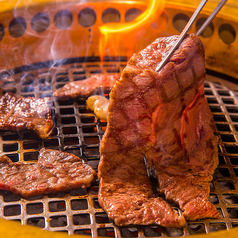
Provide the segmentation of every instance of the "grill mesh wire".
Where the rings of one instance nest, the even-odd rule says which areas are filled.
[[[9,220],[16,220],[24,224],[34,225],[46,230],[66,232],[70,235],[77,234],[87,234],[93,237],[99,236],[120,237],[178,237],[199,234],[228,229],[238,226],[238,132],[238,92],[230,90],[220,82],[205,81],[205,92],[219,132],[219,165],[215,173],[211,187],[210,200],[217,208],[222,218],[213,220],[209,219],[193,222],[188,222],[183,229],[174,229],[157,226],[141,226],[117,227],[108,218],[105,212],[100,207],[97,200],[98,182],[93,183],[91,188],[74,190],[68,193],[60,192],[56,194],[42,195],[25,199],[8,191],[0,190],[0,217]],[[39,149],[43,147],[62,150],[79,156],[96,170],[99,160],[99,144],[106,127],[106,122],[97,120],[92,112],[87,110],[84,99],[79,99],[75,101],[62,101],[53,103],[52,110],[54,116],[55,127],[49,139],[43,140],[32,132],[26,131],[16,132],[0,131],[0,151],[10,157],[13,162],[21,161],[31,163],[36,161]],[[120,73],[124,67],[126,62],[111,61],[101,64],[97,62],[80,62],[59,66],[24,71],[7,76],[4,80],[3,91],[13,93],[18,96],[32,96],[39,97],[52,96],[52,92],[61,87],[66,83],[84,79],[95,73]]]

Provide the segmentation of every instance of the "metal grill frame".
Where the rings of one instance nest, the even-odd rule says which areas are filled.
[[[91,189],[84,189],[74,190],[68,193],[61,192],[56,194],[38,196],[25,199],[6,191],[0,190],[0,218],[19,221],[23,225],[28,224],[37,226],[44,230],[66,232],[70,235],[77,234],[87,234],[93,237],[101,236],[118,237],[168,237],[172,236],[181,237],[197,234],[209,233],[214,231],[230,229],[238,225],[238,115],[238,91],[231,90],[219,80],[213,79],[208,75],[205,85],[205,93],[216,123],[219,134],[219,165],[214,175],[214,179],[211,185],[210,201],[215,205],[222,217],[221,219],[209,219],[193,222],[188,222],[183,229],[174,229],[157,226],[140,226],[116,227],[99,205],[97,200],[98,182],[93,183]],[[32,163],[36,161],[40,148],[45,147],[62,150],[79,156],[96,170],[100,158],[99,151],[99,144],[106,127],[106,122],[98,120],[90,110],[86,110],[85,99],[79,99],[75,101],[54,101],[52,108],[54,116],[55,127],[50,137],[44,141],[32,132],[26,131],[16,132],[0,131],[0,151],[10,157],[13,162],[21,161],[27,163]],[[53,65],[47,68],[33,69],[19,72],[5,78],[3,88],[4,92],[11,92],[18,96],[30,96],[39,97],[52,96],[52,92],[61,87],[66,83],[84,79],[95,73],[121,73],[127,62],[119,60],[100,63],[100,61],[88,62],[78,62],[72,63],[69,59],[70,63],[59,66]]]

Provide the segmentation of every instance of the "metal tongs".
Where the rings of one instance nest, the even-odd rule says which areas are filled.
[[[179,36],[177,40],[173,46],[165,56],[158,66],[156,67],[155,71],[158,72],[159,72],[169,59],[185,37],[187,33],[190,29],[192,25],[198,16],[204,6],[208,0],[202,0],[190,19],[185,27]],[[220,2],[211,14],[202,25],[195,35],[198,35],[199,36],[205,29],[218,13],[223,6],[224,6],[227,1],[228,0],[221,0]]]

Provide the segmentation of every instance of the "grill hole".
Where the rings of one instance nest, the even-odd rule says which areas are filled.
[[[38,149],[40,146],[41,145],[37,142],[32,141],[30,142],[23,142],[23,148],[26,149]]]
[[[26,29],[27,25],[25,19],[21,17],[17,17],[15,18],[10,22],[9,27],[9,31],[10,35],[16,38],[17,38],[23,35]]]
[[[119,230],[120,228],[121,237],[138,237],[138,232],[137,228],[132,228],[134,227],[130,228],[126,228],[120,227]]]
[[[212,112],[222,112],[221,108],[218,106],[210,106],[211,113]]]
[[[219,28],[219,36],[224,43],[229,44],[233,43],[236,37],[236,33],[235,30],[232,25],[228,24],[222,24]]]
[[[232,121],[234,122],[238,122],[238,116],[236,116],[230,115]]]
[[[170,237],[174,237],[183,236],[183,229],[181,228],[182,229],[170,228],[166,228],[167,235]]]
[[[161,228],[158,226],[152,226],[148,227],[146,225],[144,228],[143,226],[143,231],[145,236],[148,237],[156,237],[161,236]]]
[[[71,209],[74,210],[84,210],[88,209],[88,204],[86,199],[74,199],[76,200],[71,200]]]
[[[36,226],[42,228],[46,227],[45,226],[45,221],[44,217],[38,217],[36,218],[30,218],[27,220],[27,224],[30,225]]]
[[[221,230],[226,230],[226,224],[224,223],[210,223],[209,226],[210,224],[210,228],[212,232],[218,231]]]
[[[99,147],[86,147],[85,150],[85,154],[88,156],[99,156]]]
[[[27,204],[26,207],[27,214],[38,214],[43,212],[43,203],[33,203],[31,204]]]
[[[95,215],[96,221],[98,224],[107,223],[109,223],[110,222],[108,217],[106,213],[96,213]]]
[[[127,10],[127,11],[125,15],[125,20],[126,22],[130,22],[134,20],[137,16],[138,16],[143,12],[139,9],[134,8]]]
[[[16,194],[14,194],[8,191],[3,191],[4,195],[3,193],[3,198],[4,202],[12,202],[21,200],[21,196]]]
[[[56,78],[56,82],[59,82],[57,83],[62,82],[69,82],[69,78],[67,77],[58,77]],[[62,86],[64,86],[63,84]]]
[[[4,216],[13,216],[20,215],[21,213],[21,209],[20,205],[11,205],[9,206],[5,206],[4,209],[3,214],[4,212]]]
[[[93,204],[95,208],[101,208],[101,206],[100,206],[97,198],[94,198],[93,200]]]
[[[63,134],[67,135],[68,134],[77,134],[77,127],[64,127],[63,129],[62,127]]]
[[[90,8],[86,8],[81,11],[80,12],[78,15],[78,20],[79,24],[83,26],[84,27],[89,27],[94,25],[96,21],[96,14],[94,10]]]
[[[235,139],[233,135],[227,135],[221,134],[222,141],[227,142],[235,142]]]
[[[67,10],[61,10],[63,11],[59,11],[55,16],[54,21],[55,26],[60,29],[67,29],[72,23],[73,17],[71,13]]]
[[[74,108],[61,108],[60,110],[60,114],[64,114],[62,115],[67,114],[67,115],[70,114],[74,114]]]
[[[62,117],[61,119],[61,123],[64,124],[75,124],[76,122],[76,121],[75,117]]]
[[[238,146],[234,146],[236,145],[232,146],[226,145],[225,146],[227,152],[232,154],[233,153],[238,153]]]
[[[53,227],[60,227],[67,226],[67,220],[66,216],[54,216],[50,217],[50,226]]]
[[[73,224],[76,225],[81,225],[90,224],[90,218],[89,214],[81,214],[77,215],[73,215]]]
[[[86,145],[88,144],[92,145],[93,144],[98,144],[99,143],[99,139],[96,135],[95,137],[84,137],[84,141]]]
[[[229,208],[227,209],[229,216],[229,217],[233,219],[234,218],[238,218],[238,208]]]
[[[105,10],[104,11],[102,15],[102,19],[103,23],[114,22],[120,22],[120,14],[118,10],[113,8],[109,8]]]
[[[99,228],[98,230],[97,228],[98,236],[111,237],[115,237],[115,233],[114,228]]]
[[[226,164],[225,160],[223,156],[219,156],[218,159],[219,157],[219,165],[223,165]]]
[[[81,117],[81,122],[86,124],[87,123],[94,123],[95,121],[95,117],[94,116],[90,116],[88,117]]]
[[[225,202],[229,204],[238,204],[238,198],[237,194],[224,194],[222,195],[224,202]]]
[[[230,162],[234,165],[238,165],[238,157],[230,157]]]
[[[234,181],[218,181],[218,184],[221,190],[234,190],[235,188],[233,182]]]
[[[19,136],[19,134],[17,133],[12,132],[14,133],[7,133],[2,135],[2,139],[5,141],[16,140],[18,140]]]
[[[228,112],[233,113],[238,113],[238,108],[236,107],[231,107],[227,106],[226,108]]]
[[[230,95],[229,91],[223,91],[219,90],[217,91],[219,95],[224,96],[230,96]]]
[[[211,104],[218,104],[218,100],[217,102],[216,98],[207,98],[208,103]]]
[[[238,169],[236,168],[234,168],[235,175],[238,177]]]
[[[96,126],[83,126],[82,129],[83,133],[93,133],[97,132],[97,130]]]
[[[18,154],[8,154],[7,156],[14,162],[18,162],[19,161],[19,157]]]
[[[50,202],[49,205],[49,210],[50,212],[54,212],[65,211],[66,210],[66,206],[65,201],[61,200],[63,201],[58,201]]]
[[[216,194],[210,194],[210,202],[214,204],[219,204],[219,202],[218,198]]]
[[[226,122],[226,119],[224,115],[213,115],[214,120],[220,122]]]
[[[22,87],[21,90],[21,92],[24,93],[34,92],[34,86],[30,85],[26,87]]]
[[[70,191],[70,195],[73,196],[82,196],[87,194],[87,189],[81,189],[83,188],[75,190]]]
[[[217,129],[220,131],[231,131],[229,125],[225,124],[216,124]]]
[[[39,33],[44,32],[48,27],[50,22],[49,17],[46,13],[41,12],[39,13],[38,13],[33,17],[31,22],[31,26],[33,30]]]
[[[71,145],[79,145],[79,141],[78,137],[70,137],[68,138],[64,138],[64,145],[68,146]]]
[[[47,139],[49,140],[45,140],[44,145],[46,147],[51,147],[49,148],[54,147],[55,147],[59,146],[59,142],[58,139]]]
[[[231,98],[222,98],[222,101],[226,104],[235,104],[233,99]]]
[[[210,95],[214,96],[213,92],[211,91],[213,90],[207,90],[205,89],[204,91],[206,96]]]
[[[183,14],[178,14],[174,17],[173,21],[173,25],[176,30],[180,32],[182,32],[184,28],[189,20],[189,17],[187,15]]]
[[[206,233],[205,227],[204,224],[200,223],[202,224],[191,223],[191,225],[189,222],[188,226],[188,230],[191,235],[202,234]]]
[[[213,33],[214,31],[214,27],[212,23],[210,23],[204,30],[201,34],[202,36],[206,38],[210,37]],[[196,23],[196,31],[198,31],[202,25],[206,20],[208,18],[200,18]]]
[[[6,152],[17,151],[18,149],[18,143],[14,143],[12,144],[3,144],[3,151]]]
[[[38,152],[31,152],[27,153],[24,153],[24,161],[37,161],[38,159]]]

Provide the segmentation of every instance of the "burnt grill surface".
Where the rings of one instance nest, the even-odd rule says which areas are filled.
[[[238,108],[238,92],[229,89],[219,81],[209,81],[209,77],[205,84],[205,93],[215,121],[219,135],[219,165],[215,173],[211,188],[210,199],[221,215],[221,219],[209,219],[193,222],[188,222],[183,229],[174,229],[157,226],[140,226],[116,227],[99,205],[97,200],[98,182],[93,183],[90,189],[82,189],[74,190],[68,193],[60,192],[56,194],[42,195],[25,199],[8,191],[0,190],[0,217],[9,220],[17,220],[23,225],[28,224],[33,225],[45,230],[66,232],[70,235],[77,234],[87,234],[93,237],[99,236],[118,237],[181,237],[196,234],[200,234],[229,229],[238,226]],[[14,162],[22,161],[27,163],[31,163],[37,160],[39,150],[43,147],[62,150],[79,156],[97,171],[99,159],[99,144],[106,127],[106,122],[96,119],[93,113],[86,108],[85,99],[81,98],[75,101],[54,101],[52,107],[52,113],[54,117],[54,130],[48,139],[42,140],[33,132],[25,130],[20,132],[0,131],[0,152],[4,153]],[[28,96],[39,97],[52,96],[52,92],[61,87],[66,83],[85,79],[95,73],[120,73],[127,62],[119,60],[104,62],[73,62],[69,59],[67,64],[61,65],[56,64],[49,67],[30,68],[28,67],[15,70],[3,76],[2,81],[3,92],[11,92],[18,96]]]

